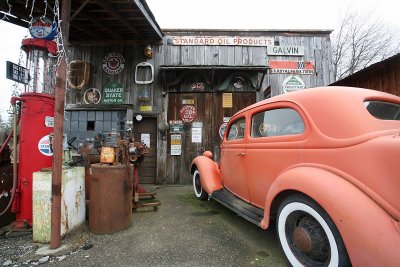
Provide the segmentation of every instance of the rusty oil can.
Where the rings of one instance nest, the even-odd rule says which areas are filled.
[[[94,233],[99,234],[105,234],[117,232],[129,228],[132,222],[132,195],[133,187],[132,166],[123,164],[114,165],[91,164],[92,176],[90,190],[89,213],[89,230]]]

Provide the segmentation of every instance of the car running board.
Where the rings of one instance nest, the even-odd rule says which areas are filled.
[[[210,197],[228,208],[247,220],[255,224],[260,227],[261,221],[263,219],[264,213],[262,209],[255,207],[240,199],[226,189],[223,188],[218,190],[213,191]]]

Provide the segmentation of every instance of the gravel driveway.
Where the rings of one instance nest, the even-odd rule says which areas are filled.
[[[274,223],[269,230],[265,231],[248,222],[214,201],[200,201],[194,198],[191,186],[145,186],[149,190],[155,190],[157,199],[161,200],[161,205],[156,212],[148,208],[140,209],[133,213],[132,226],[128,229],[117,233],[105,235],[98,235],[91,233],[85,224],[62,240],[62,250],[48,257],[45,252],[38,255],[44,245],[32,243],[32,235],[16,233],[0,236],[0,263],[4,266],[32,266],[40,264],[46,266],[204,266],[289,266],[277,240]]]

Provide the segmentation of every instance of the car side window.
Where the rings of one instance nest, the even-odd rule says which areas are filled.
[[[304,132],[304,123],[301,117],[297,111],[293,109],[289,108],[281,108],[279,109],[267,110],[253,115],[252,119],[251,132],[251,137],[256,138],[260,137],[275,136],[283,136],[287,135],[300,134]]]
[[[244,137],[245,123],[245,119],[243,118],[241,118],[232,123],[228,131],[227,140],[232,140],[243,139]]]

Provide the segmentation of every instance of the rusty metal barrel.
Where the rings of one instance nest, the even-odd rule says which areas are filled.
[[[89,230],[94,233],[99,234],[105,234],[117,232],[129,228],[132,222],[132,201],[133,181],[131,166],[123,165],[111,165],[91,164],[92,176],[90,190],[89,213]]]

